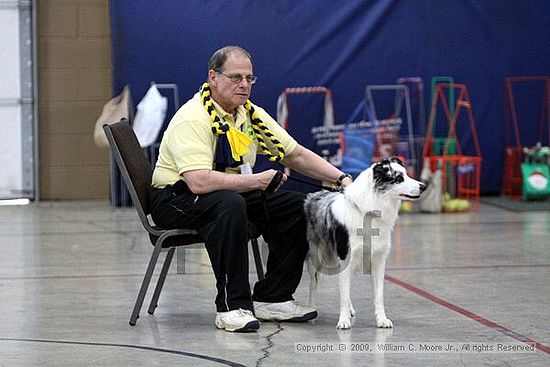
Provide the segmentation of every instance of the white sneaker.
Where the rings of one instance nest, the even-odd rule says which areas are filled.
[[[255,314],[257,318],[261,320],[272,321],[306,322],[317,317],[317,311],[311,307],[294,300],[276,303],[254,302]]]
[[[250,310],[239,309],[226,312],[217,312],[215,324],[218,329],[224,329],[231,332],[242,332],[255,331],[259,329],[259,323]]]

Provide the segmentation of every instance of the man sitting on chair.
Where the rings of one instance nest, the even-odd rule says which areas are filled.
[[[227,46],[216,51],[208,62],[208,82],[202,85],[198,92],[176,112],[162,138],[158,160],[153,174],[152,217],[155,223],[165,228],[194,228],[203,235],[216,280],[217,293],[215,326],[226,331],[253,331],[259,328],[258,319],[278,321],[309,321],[317,316],[317,311],[294,300],[293,294],[299,284],[308,247],[303,209],[304,193],[280,190],[262,195],[277,174],[275,170],[252,173],[257,153],[264,154],[273,162],[280,162],[289,168],[315,179],[346,185],[352,182],[350,178],[319,156],[298,144],[266,111],[250,102],[251,89],[257,78],[253,73],[252,58],[246,50],[236,46]],[[269,242],[269,253],[265,279],[256,282],[252,296],[248,278],[248,220],[258,227]],[[283,174],[279,187],[287,180]]]

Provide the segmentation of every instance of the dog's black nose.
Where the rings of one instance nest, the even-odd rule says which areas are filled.
[[[423,183],[420,183],[419,185],[420,191],[421,193],[425,191],[427,187],[427,185]]]

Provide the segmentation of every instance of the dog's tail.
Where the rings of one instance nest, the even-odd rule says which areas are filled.
[[[347,256],[349,252],[349,235],[347,230],[341,223],[336,223],[335,227],[332,232],[332,240],[338,256],[343,261]]]
[[[340,262],[347,258],[349,251],[349,236],[346,228],[342,225],[334,221],[333,220],[332,225],[329,229],[327,240],[318,242],[319,245],[314,247],[314,252],[309,254],[319,262],[318,264],[328,267],[332,267],[339,266]]]

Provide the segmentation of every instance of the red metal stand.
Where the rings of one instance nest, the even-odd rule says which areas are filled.
[[[527,77],[510,77],[505,79],[506,113],[506,140],[504,170],[502,189],[502,193],[517,200],[522,200],[522,190],[523,180],[520,166],[524,159],[522,150],[523,148],[520,130],[520,122],[516,106],[513,89],[514,84],[521,83],[543,83],[542,103],[539,123],[538,136],[538,141],[542,140],[544,133],[544,120],[546,119],[547,124],[548,142],[550,143],[550,76],[529,76]]]
[[[289,129],[290,112],[288,108],[288,96],[291,95],[316,94],[323,94],[325,97],[325,126],[330,125],[330,126],[334,125],[333,97],[332,93],[328,88],[320,86],[315,86],[311,87],[294,87],[286,88],[279,97],[280,102],[278,102],[278,119],[283,120],[278,122],[286,129]]]
[[[434,97],[432,103],[424,147],[423,156],[429,160],[431,170],[435,171],[439,164],[442,171],[442,191],[456,198],[465,199],[470,202],[470,208],[474,209],[478,207],[480,192],[480,174],[482,157],[467,87],[462,84],[447,84],[441,83],[436,85]],[[461,110],[466,110],[469,121],[469,125],[472,136],[475,151],[475,155],[467,155],[463,154],[456,128]],[[448,126],[448,132],[445,138],[445,142],[440,154],[432,155],[432,146],[435,140],[433,134],[436,121],[436,113],[439,101]],[[445,92],[459,92],[453,114],[451,115]]]

